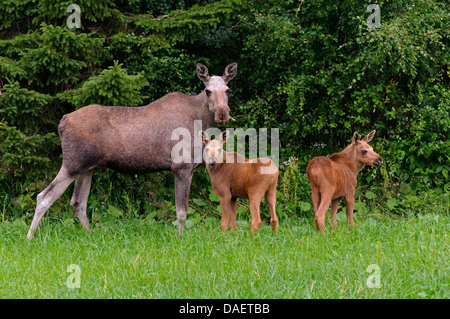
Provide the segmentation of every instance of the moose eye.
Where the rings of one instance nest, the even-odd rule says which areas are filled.
[[[231,89],[227,89],[225,92],[227,93],[225,94],[229,94],[227,95],[231,94]]]
[[[204,90],[206,91],[206,94],[209,98],[211,94],[211,91],[209,90]]]
[[[360,153],[362,153],[362,155],[366,155],[367,153],[368,152],[364,150]]]

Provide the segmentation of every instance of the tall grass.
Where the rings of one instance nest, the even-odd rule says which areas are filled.
[[[449,216],[433,214],[408,218],[356,217],[356,227],[350,230],[346,224],[345,213],[338,215],[339,227],[334,231],[327,230],[325,235],[317,234],[310,218],[281,223],[279,233],[273,234],[269,226],[264,225],[255,237],[250,235],[249,224],[246,219],[238,219],[238,229],[227,233],[221,232],[218,218],[207,218],[190,228],[179,238],[175,227],[169,223],[158,223],[151,219],[130,218],[93,222],[93,230],[87,233],[69,217],[60,223],[47,219],[42,222],[34,240],[26,241],[28,226],[23,220],[0,223],[0,298],[449,298]],[[372,273],[367,271],[372,263],[380,268],[380,288],[369,288],[367,282]],[[68,268],[73,263],[80,268],[80,288],[68,288],[67,282],[72,273]]]

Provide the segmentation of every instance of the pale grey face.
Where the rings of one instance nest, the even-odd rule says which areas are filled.
[[[228,97],[230,93],[230,89],[226,84],[235,77],[237,72],[237,63],[234,62],[227,66],[222,76],[210,76],[207,67],[200,63],[197,64],[197,75],[203,82],[205,86],[205,90],[208,106],[211,111],[214,112],[214,119],[216,123],[225,123],[229,121],[230,115],[230,109],[228,105]]]
[[[199,131],[199,137],[205,146],[203,155],[206,163],[212,166],[216,165],[218,163],[223,163],[224,157],[224,151],[223,147],[224,143],[228,140],[230,133],[227,129],[226,131],[221,132],[218,139],[214,140],[211,140],[208,134],[203,131]]]
[[[207,83],[205,90],[208,101],[208,105],[210,110],[214,113],[214,118],[215,122],[220,123],[225,123],[229,121],[230,115],[230,109],[228,105],[228,97],[231,91],[224,81],[222,77],[216,76],[212,76]]]
[[[217,140],[210,140],[205,142],[205,159],[206,163],[212,166],[216,165],[218,163],[222,163],[223,161],[223,141]]]

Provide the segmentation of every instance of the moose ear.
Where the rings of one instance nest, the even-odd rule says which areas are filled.
[[[359,133],[358,132],[354,132],[352,143],[355,144],[362,139],[361,138],[361,137]]]
[[[376,130],[373,130],[373,131],[369,133],[365,136],[364,137],[362,140],[362,141],[366,141],[364,142],[369,143],[373,138],[376,132]]]
[[[208,69],[206,66],[200,63],[198,63],[197,66],[197,75],[200,80],[206,85],[207,82],[209,81],[210,77]]]
[[[223,76],[222,74],[222,79],[224,80],[226,84],[236,76],[237,72],[237,63],[235,62],[233,62],[226,67]]]
[[[198,134],[199,137],[202,142],[202,143],[206,145],[207,141],[211,140],[210,139],[209,136],[206,132],[202,131],[199,131]]]
[[[224,130],[226,131],[221,132],[219,136],[219,138],[222,142],[223,143],[227,142],[228,138],[229,140],[230,131],[228,130]]]

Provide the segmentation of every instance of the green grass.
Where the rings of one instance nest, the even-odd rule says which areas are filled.
[[[174,225],[135,219],[112,220],[94,225],[90,233],[83,231],[78,223],[43,220],[33,241],[26,240],[28,225],[21,221],[0,223],[0,298],[449,298],[449,233],[450,217],[435,214],[398,219],[369,216],[356,218],[356,227],[349,230],[344,213],[338,215],[339,227],[334,231],[327,230],[325,235],[316,234],[311,219],[281,223],[279,233],[273,234],[269,226],[264,225],[256,236],[251,237],[248,222],[240,220],[236,231],[222,233],[218,219],[209,218],[190,228],[179,238]],[[379,265],[381,288],[368,288],[367,280],[371,274],[367,269],[370,264]],[[80,288],[68,288],[67,281],[72,272],[67,272],[71,263],[80,266]]]

